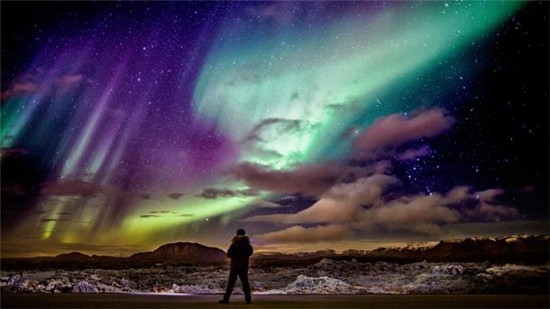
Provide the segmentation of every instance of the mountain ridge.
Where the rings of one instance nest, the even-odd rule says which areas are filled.
[[[406,263],[422,261],[435,262],[478,262],[489,261],[503,263],[532,263],[549,262],[550,235],[511,235],[493,238],[469,238],[431,242],[425,246],[419,245],[410,245],[394,248],[379,248],[372,250],[347,250],[339,253],[332,250],[322,250],[313,252],[254,254],[251,258],[251,267],[273,267],[317,263],[323,259],[348,260],[354,259],[363,262],[375,262],[380,261]],[[164,244],[152,251],[135,253],[128,257],[121,257],[89,255],[78,252],[63,253],[52,257],[18,258],[2,258],[2,269],[47,268],[130,268],[162,266],[170,265],[175,266],[196,266],[225,265],[228,261],[224,251],[218,248],[205,246],[199,243],[182,242]]]

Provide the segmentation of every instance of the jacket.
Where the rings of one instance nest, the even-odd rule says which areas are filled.
[[[231,259],[231,268],[248,269],[248,264],[249,258],[253,253],[253,249],[250,243],[248,236],[244,235],[238,235],[233,238],[232,243],[229,248],[227,252],[227,256]]]

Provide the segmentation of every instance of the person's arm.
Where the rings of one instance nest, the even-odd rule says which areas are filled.
[[[234,252],[234,244],[231,244],[231,245],[227,251],[226,255],[227,255],[228,258],[233,258]]]

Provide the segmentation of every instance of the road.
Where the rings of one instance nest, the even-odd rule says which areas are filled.
[[[1,308],[161,308],[234,308],[238,307],[247,308],[367,308],[371,309],[378,308],[550,308],[550,295],[259,295],[253,296],[253,303],[249,305],[245,304],[242,295],[233,295],[230,304],[217,304],[221,296],[213,295],[196,295],[192,296],[178,295],[165,295],[103,294],[1,294]]]

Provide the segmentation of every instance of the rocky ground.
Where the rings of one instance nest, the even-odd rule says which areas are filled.
[[[530,265],[475,263],[435,263],[423,262],[403,264],[381,262],[371,263],[361,263],[354,260],[348,261],[337,261],[329,259],[324,259],[317,263],[308,266],[250,269],[250,283],[255,294],[419,294],[526,293],[547,294],[549,289],[550,265]],[[116,270],[92,269],[73,271],[64,270],[12,272],[0,271],[0,285],[2,293],[37,292],[42,293],[154,293],[216,294],[223,293],[228,273],[228,267],[179,267],[166,266],[149,268]],[[240,287],[234,291],[240,293]]]

